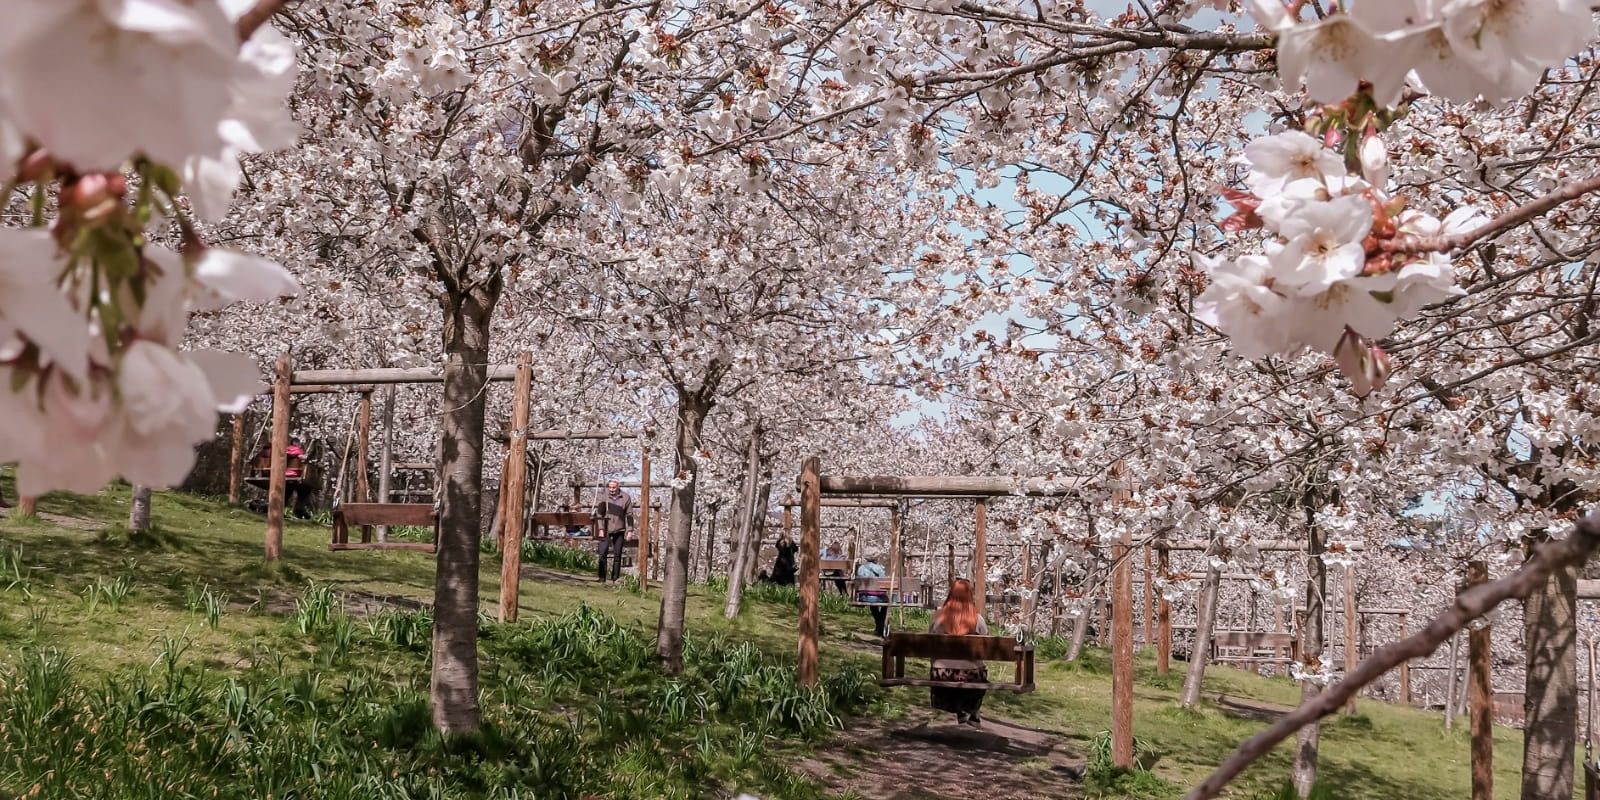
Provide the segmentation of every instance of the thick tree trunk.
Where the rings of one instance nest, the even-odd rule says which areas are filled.
[[[1522,800],[1543,800],[1573,797],[1578,698],[1577,669],[1576,592],[1577,566],[1555,571],[1544,587],[1524,600],[1524,616],[1526,657],[1524,746],[1521,793]]]
[[[487,369],[490,325],[497,292],[474,292],[468,296],[449,296],[444,299],[444,346],[446,357],[443,386],[441,459],[442,505],[437,547],[430,697],[433,725],[444,736],[474,735],[479,729],[477,628],[478,624],[482,478]]]
[[[711,404],[700,398],[690,396],[680,390],[677,427],[675,477],[666,544],[665,572],[658,625],[657,654],[666,670],[673,675],[681,672],[690,539],[698,469],[697,457],[702,428]]]
[[[1305,616],[1301,634],[1301,663],[1308,666],[1320,666],[1324,648],[1324,606],[1326,594],[1326,566],[1321,557],[1326,547],[1325,535],[1307,511],[1307,529],[1308,541]],[[1320,723],[1314,722],[1298,731],[1292,767],[1292,781],[1299,798],[1309,797],[1317,775],[1320,735]],[[1302,704],[1321,693],[1321,685],[1312,681],[1303,681],[1301,687]]]
[[[724,614],[726,619],[733,620],[739,614],[749,561],[755,558],[754,549],[749,544],[756,534],[756,515],[757,485],[759,478],[762,430],[758,421],[753,427],[747,444],[746,459],[746,472],[738,506],[739,512],[737,532],[731,554]]]
[[[1215,621],[1221,573],[1216,566],[1209,566],[1198,599],[1196,627],[1180,700],[1181,707],[1192,710],[1199,704]]]
[[[152,489],[147,486],[137,485],[133,487],[130,511],[127,527],[132,534],[143,534],[149,532],[151,520],[151,501]]]

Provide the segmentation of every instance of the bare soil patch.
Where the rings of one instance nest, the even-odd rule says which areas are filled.
[[[842,733],[796,768],[834,791],[851,793],[874,800],[1028,800],[1039,797],[1066,798],[1077,795],[1085,763],[1082,755],[1065,750],[1058,734],[987,716],[979,728],[955,724],[951,716],[918,708],[899,720],[853,719]]]

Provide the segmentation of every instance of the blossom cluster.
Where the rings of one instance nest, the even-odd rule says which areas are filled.
[[[296,290],[296,283],[278,263],[203,244],[196,225],[223,215],[240,180],[239,155],[288,145],[296,134],[285,100],[295,81],[296,48],[278,32],[263,27],[241,44],[236,25],[252,3],[233,0],[181,3],[168,0],[66,0],[50,3],[0,1],[0,125],[0,184],[7,199],[31,195],[26,227],[0,229],[0,412],[0,462],[18,461],[19,491],[31,495],[49,489],[93,490],[118,475],[149,486],[181,482],[193,461],[193,445],[212,435],[218,409],[238,409],[260,390],[256,364],[220,351],[179,351],[191,312],[212,311],[239,300],[262,301]],[[177,250],[155,241],[168,235],[177,240]]]
[[[1355,93],[1360,82],[1370,83],[1376,101],[1387,107],[1399,103],[1413,75],[1429,92],[1456,102],[1470,102],[1480,97],[1493,103],[1521,97],[1533,89],[1546,69],[1557,66],[1586,46],[1595,28],[1588,0],[1363,0],[1342,4],[1349,10],[1306,22],[1298,21],[1281,0],[1249,0],[1250,12],[1262,26],[1278,33],[1278,67],[1284,83],[1292,88],[1303,80],[1313,101],[1334,104]]]
[[[1246,358],[1295,353],[1307,347],[1334,354],[1363,391],[1381,383],[1382,353],[1369,343],[1390,334],[1397,322],[1424,306],[1459,293],[1449,255],[1431,252],[1400,257],[1384,251],[1384,243],[1406,236],[1425,236],[1466,230],[1478,217],[1476,210],[1465,206],[1442,221],[1383,192],[1389,164],[1380,138],[1372,135],[1360,146],[1362,175],[1348,173],[1344,158],[1307,133],[1293,130],[1256,139],[1245,148],[1248,191],[1230,191],[1228,197],[1238,210],[1224,225],[1233,231],[1261,227],[1270,234],[1262,251],[1230,259],[1198,257],[1213,281],[1195,303],[1196,317],[1229,335],[1235,352]],[[1365,369],[1351,369],[1351,359],[1370,365]]]

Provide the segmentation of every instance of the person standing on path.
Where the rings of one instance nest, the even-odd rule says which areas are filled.
[[[620,481],[610,480],[596,505],[595,517],[599,522],[601,537],[599,545],[598,577],[601,582],[606,582],[606,562],[609,554],[613,562],[610,580],[615,581],[620,578],[624,545],[630,528],[633,509],[633,498],[621,489]]]

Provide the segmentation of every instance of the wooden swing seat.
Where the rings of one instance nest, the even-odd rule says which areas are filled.
[[[438,536],[438,514],[433,504],[385,503],[345,503],[335,507],[332,513],[333,524],[330,551],[362,550],[406,550],[435,553]],[[433,531],[433,542],[374,542],[372,525],[397,526],[430,527]],[[361,527],[361,542],[349,542],[349,528],[353,525]]]
[[[243,478],[243,483],[263,489],[269,488],[271,477],[271,452],[258,453],[249,466],[249,474]],[[291,485],[314,481],[314,465],[306,463],[305,457],[286,456],[286,470],[296,470],[297,475],[285,475],[285,485]]]
[[[853,607],[882,608],[922,608],[922,588],[919,583],[914,592],[915,600],[902,601],[897,599],[903,592],[898,582],[888,577],[856,577],[851,580],[849,605]],[[887,593],[889,599],[882,602],[865,601],[858,599],[861,592],[879,591]]]
[[[886,687],[903,686],[991,690],[1027,693],[1034,691],[1034,646],[1019,645],[1013,636],[960,636],[925,633],[892,633],[884,641],[882,647],[882,677],[878,684]],[[906,658],[1011,662],[1014,667],[1015,679],[1011,682],[968,683],[905,677],[905,662]]]

